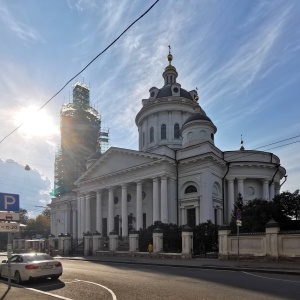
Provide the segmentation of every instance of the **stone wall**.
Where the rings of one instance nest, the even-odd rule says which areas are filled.
[[[281,261],[300,261],[300,231],[280,231],[278,224],[272,219],[266,226],[266,231],[259,233],[241,233],[238,238],[237,234],[231,234],[231,231],[225,227],[221,227],[219,231],[219,259],[227,260],[236,259],[239,251],[239,258],[243,260]]]

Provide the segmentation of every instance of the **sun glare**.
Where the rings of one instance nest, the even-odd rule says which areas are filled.
[[[27,108],[23,108],[15,114],[14,120],[14,124],[18,126],[23,123],[20,129],[22,133],[29,137],[40,136],[49,136],[54,135],[59,133],[58,126],[55,125],[51,116],[43,109],[37,112],[38,107],[32,106]]]

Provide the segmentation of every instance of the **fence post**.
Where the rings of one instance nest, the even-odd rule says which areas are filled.
[[[266,233],[266,259],[269,260],[273,260],[278,261],[278,232],[280,231],[279,224],[273,219],[271,219],[266,225],[266,229],[265,227]]]
[[[219,253],[218,257],[219,259],[228,260],[229,256],[228,241],[228,236],[231,232],[231,231],[227,225],[224,225],[220,226],[218,231],[219,241]]]
[[[139,250],[139,236],[138,232],[139,231],[133,230],[129,232],[129,252],[133,257],[136,251],[137,253]]]
[[[64,251],[65,253],[64,244],[64,234],[62,233],[58,235],[58,253],[59,255],[63,255],[65,254]]]
[[[157,255],[159,254],[157,253],[163,252],[163,232],[158,226],[153,232],[153,253]]]
[[[118,250],[118,236],[117,232],[113,230],[113,231],[109,233],[109,251],[112,256],[113,256],[113,253]]]
[[[92,239],[92,235],[89,231],[84,234],[84,256],[89,256],[91,255],[91,251],[90,242]]]
[[[100,248],[100,241],[101,235],[97,230],[94,234],[93,232],[93,255],[94,255],[98,254],[96,253]]]
[[[193,250],[193,229],[186,225],[185,225],[182,230],[182,258],[192,258]]]
[[[66,255],[70,255],[71,249],[71,237],[70,233],[66,233],[68,234],[65,234],[64,239],[64,254]]]

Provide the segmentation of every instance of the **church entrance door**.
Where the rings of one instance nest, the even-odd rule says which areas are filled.
[[[190,209],[187,209],[187,225],[192,228],[194,228],[196,225],[196,209],[194,208]]]

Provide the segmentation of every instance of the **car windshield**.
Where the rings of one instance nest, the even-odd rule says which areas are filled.
[[[53,260],[55,260],[50,255],[46,254],[33,254],[31,255],[24,255],[24,256],[29,262],[36,261]]]

